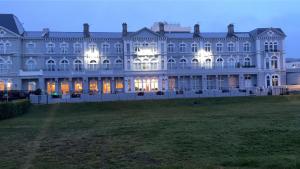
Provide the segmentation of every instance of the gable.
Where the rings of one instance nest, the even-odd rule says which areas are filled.
[[[258,34],[258,37],[266,37],[277,38],[281,38],[285,37],[285,34],[280,30],[282,29],[274,28],[268,28],[262,31]]]
[[[0,27],[0,38],[6,38],[15,37],[19,37],[19,35],[1,26]]]
[[[130,35],[130,37],[135,38],[156,38],[160,36],[160,35],[147,28],[144,28]]]

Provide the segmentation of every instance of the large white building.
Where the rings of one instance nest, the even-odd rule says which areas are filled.
[[[17,17],[11,14],[0,14],[0,91],[7,90],[34,90],[38,88],[50,94],[55,93],[67,95],[71,93],[80,93],[93,95],[111,93],[155,92],[157,91],[172,92],[178,91],[183,92],[207,91],[244,90],[260,91],[286,85],[286,79],[284,41],[286,36],[280,28],[259,28],[246,32],[235,32],[233,24],[229,24],[226,32],[202,32],[199,25],[195,23],[193,31],[189,31],[188,27],[182,28],[178,25],[166,25],[162,22],[150,29],[145,27],[136,31],[127,31],[127,24],[123,23],[120,32],[91,32],[88,24],[83,24],[83,32],[60,32],[52,31],[46,28],[41,31],[25,31]],[[169,31],[164,31],[167,26]]]

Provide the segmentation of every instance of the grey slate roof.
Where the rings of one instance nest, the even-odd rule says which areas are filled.
[[[166,35],[164,36],[167,36],[169,38],[193,38],[193,33],[187,32],[169,32],[164,34]],[[200,33],[200,36],[204,38],[226,38],[227,36],[227,32],[202,32],[204,33]],[[238,37],[240,37],[249,38],[250,36],[251,35],[247,32],[237,32],[234,34]]]
[[[83,38],[83,32],[66,32],[50,31],[49,33],[49,37],[52,38]],[[122,38],[122,33],[120,32],[92,32],[90,33],[92,38],[94,37],[97,38]],[[41,38],[43,33],[42,31],[27,31],[24,33],[24,37],[39,38]]]
[[[257,28],[250,32],[252,34],[250,35],[257,36],[262,33],[269,29],[274,30],[272,31],[279,32],[277,33],[284,35],[282,36],[286,36],[284,32],[283,32],[281,28]]]
[[[0,14],[0,26],[1,26],[17,34],[22,35],[24,31],[24,30],[21,23],[20,22],[17,17],[16,17],[12,14]]]

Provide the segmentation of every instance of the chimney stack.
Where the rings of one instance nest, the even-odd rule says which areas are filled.
[[[85,38],[86,38],[90,37],[89,24],[88,23],[84,23],[83,26],[83,33]]]
[[[227,36],[234,36],[234,25],[233,24],[229,24],[228,27],[228,31]]]
[[[43,28],[42,35],[43,37],[48,38],[49,36],[49,32],[50,32],[49,28]]]
[[[123,23],[122,26],[122,34],[123,36],[127,36],[128,31],[127,30],[127,23]]]
[[[200,37],[200,25],[199,24],[195,24],[194,27],[194,37]]]
[[[162,36],[164,33],[164,23],[163,22],[159,22],[159,32]]]

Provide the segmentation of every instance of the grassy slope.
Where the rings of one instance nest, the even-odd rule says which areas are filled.
[[[0,168],[13,169],[13,168],[34,169],[83,169],[106,168],[217,168],[221,167],[226,168],[300,168],[300,96],[286,96],[282,97],[260,97],[197,99],[152,101],[122,102],[97,103],[65,104],[34,106],[29,114],[0,122]]]

